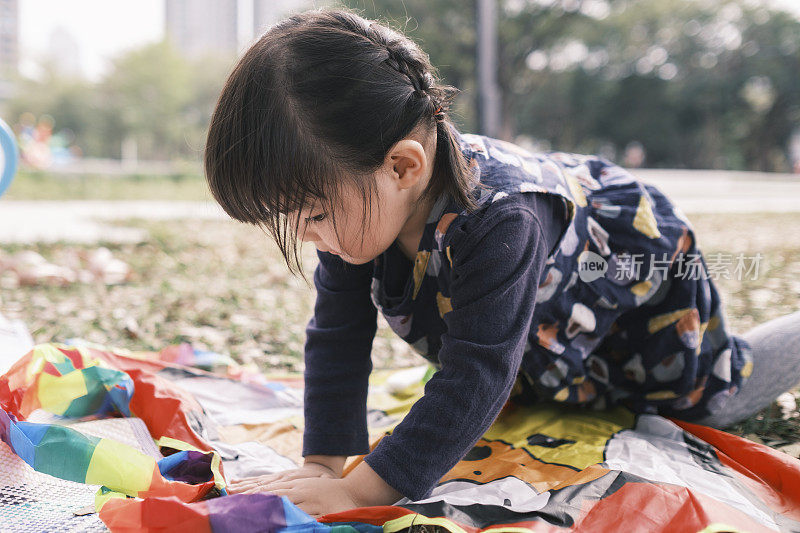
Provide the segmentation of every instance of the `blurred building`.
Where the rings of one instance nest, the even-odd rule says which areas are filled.
[[[19,55],[19,15],[18,0],[0,0],[0,102],[8,98],[12,90],[11,80],[18,73]]]
[[[258,36],[266,30],[266,28],[293,12],[310,8],[314,5],[313,0],[253,0],[253,36]]]
[[[19,17],[18,0],[0,0],[0,71],[5,77],[9,72],[13,73],[17,73],[19,54]]]
[[[241,46],[259,35],[269,26],[291,13],[325,3],[312,0],[165,0],[165,28],[167,36],[183,54],[192,58],[208,52],[218,52],[222,54],[234,54],[241,50]]]
[[[238,19],[237,0],[165,0],[165,30],[167,36],[184,55],[191,57],[196,57],[208,52],[216,52],[221,54],[234,55],[238,49]]]
[[[81,56],[82,52],[79,44],[75,37],[69,30],[62,26],[56,26],[50,33],[48,39],[47,51],[48,57],[54,61],[53,68],[57,70],[60,74],[72,77],[77,77],[83,75]]]

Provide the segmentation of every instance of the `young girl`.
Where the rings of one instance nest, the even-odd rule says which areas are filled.
[[[342,10],[318,10],[295,15],[270,28],[243,56],[227,80],[211,121],[205,156],[206,174],[214,196],[232,218],[265,227],[277,242],[291,271],[298,269],[297,241],[313,241],[320,259],[314,275],[317,298],[305,345],[305,395],[304,466],[292,471],[233,482],[230,492],[266,491],[286,496],[314,517],[359,506],[392,504],[403,496],[421,500],[488,429],[508,399],[520,403],[554,401],[581,404],[600,409],[618,402],[639,413],[654,413],[724,427],[759,410],[800,379],[797,369],[784,366],[800,354],[766,345],[776,331],[784,344],[800,342],[800,313],[739,338],[728,333],[718,293],[707,274],[690,222],[663,194],[603,158],[561,153],[533,154],[505,141],[459,132],[448,119],[448,105],[457,90],[439,83],[427,56],[408,38],[382,25]],[[365,405],[378,310],[398,335],[438,368],[406,418],[370,452]],[[358,454],[368,455],[348,476],[341,477],[346,458]],[[762,356],[772,359],[778,380],[760,367]],[[761,382],[751,379],[753,348],[757,351],[755,370]]]

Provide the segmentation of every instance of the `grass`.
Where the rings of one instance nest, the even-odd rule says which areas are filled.
[[[314,292],[311,282],[316,257],[312,245],[304,247],[303,256],[309,284],[288,274],[282,256],[264,233],[231,221],[124,221],[124,225],[145,229],[149,237],[139,244],[106,244],[115,256],[127,262],[134,270],[134,279],[122,285],[76,284],[66,287],[16,287],[8,274],[0,275],[0,312],[26,322],[37,342],[80,337],[94,342],[134,349],[157,349],[185,340],[206,349],[230,353],[238,362],[252,362],[267,371],[301,370],[305,326],[313,311]],[[756,324],[800,309],[800,235],[789,229],[800,227],[800,214],[752,215],[692,215],[700,247],[707,258],[716,253],[762,255],[757,279],[718,279],[717,283],[725,303],[731,332],[742,333]],[[775,446],[800,441],[800,419],[783,420],[772,406],[731,431]],[[381,317],[372,353],[376,369],[420,364],[423,360],[390,330]],[[26,245],[57,264],[65,264],[71,255],[94,246],[58,243]],[[17,252],[21,246],[0,246],[0,254]]]
[[[150,236],[146,241],[135,244],[104,243],[115,256],[127,262],[134,272],[134,280],[121,285],[75,284],[64,287],[52,286],[14,287],[11,275],[0,276],[0,308],[6,316],[23,318],[37,342],[78,337],[99,343],[143,350],[157,350],[169,344],[188,341],[202,348],[228,353],[241,362],[254,362],[264,369],[285,369],[298,371],[301,367],[306,324],[312,313],[314,296],[312,278],[316,256],[310,244],[302,250],[308,283],[290,275],[276,246],[259,230],[229,221],[172,221],[166,222],[126,221],[124,225],[144,228]],[[374,355],[385,367],[420,363],[385,323],[374,344]],[[67,264],[71,256],[96,246],[56,243],[28,246],[55,264]],[[24,248],[20,245],[5,245],[0,250],[10,255]]]
[[[10,200],[165,200],[201,201],[212,199],[202,175],[190,172],[173,174],[166,176],[157,176],[142,174],[132,174],[113,177],[101,175],[58,175],[46,172],[20,170],[3,197]]]

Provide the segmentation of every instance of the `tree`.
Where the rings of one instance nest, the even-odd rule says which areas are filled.
[[[166,40],[131,51],[115,60],[112,69],[99,86],[98,93],[103,105],[115,119],[108,132],[120,146],[126,135],[133,136],[137,142],[139,156],[148,159],[168,159],[181,151],[185,127],[180,118],[191,99],[192,89],[189,65]]]
[[[695,0],[499,0],[499,51],[498,78],[503,100],[503,138],[513,140],[520,135],[536,138],[559,150],[589,152],[603,151],[618,152],[633,140],[643,143],[651,166],[777,170],[789,170],[785,147],[793,130],[800,125],[800,22],[794,16],[738,0],[703,1]],[[418,42],[440,69],[446,82],[464,90],[458,109],[465,110],[465,129],[474,129],[474,2],[405,0],[400,3],[387,0],[355,0],[341,2],[364,16],[389,22]]]

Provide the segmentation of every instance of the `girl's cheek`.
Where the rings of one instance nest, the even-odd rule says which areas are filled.
[[[301,225],[298,231],[298,235],[301,240],[306,242],[310,241],[314,241],[318,240],[318,237],[314,231],[310,227]]]

